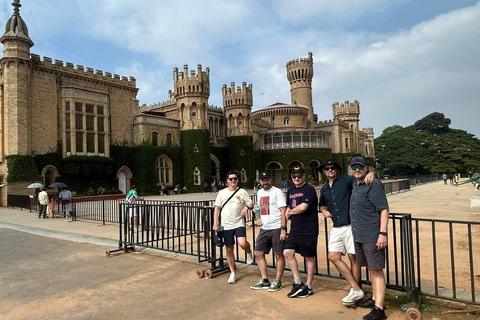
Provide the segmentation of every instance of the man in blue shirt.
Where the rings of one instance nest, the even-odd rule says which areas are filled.
[[[368,172],[368,168],[364,159],[360,157],[356,157],[351,160],[350,165],[351,170],[356,180],[353,185],[352,194],[350,200],[350,212],[357,264],[360,267],[367,266],[369,271],[372,287],[372,297],[374,297],[375,304],[370,313],[363,317],[364,320],[383,320],[387,318],[384,311],[384,302],[386,287],[385,277],[384,274],[386,250],[388,243],[387,235],[389,214],[389,208],[383,184],[375,178],[371,185],[365,184],[365,178]]]

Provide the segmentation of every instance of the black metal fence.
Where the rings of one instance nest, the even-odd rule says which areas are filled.
[[[403,291],[416,297],[422,295],[479,305],[480,287],[476,280],[480,273],[480,252],[474,249],[480,247],[480,240],[474,236],[480,232],[480,222],[447,221],[428,219],[413,219],[410,214],[391,213],[389,225],[389,242],[385,273],[388,288]],[[152,248],[190,255],[198,255],[198,262],[208,262],[221,268],[225,266],[218,260],[223,258],[223,250],[215,246],[212,241],[213,234],[211,228],[214,209],[210,206],[189,206],[177,204],[137,204],[130,208],[137,213],[139,226],[135,229],[126,204],[119,204],[120,219],[119,228],[119,248],[131,245]],[[330,219],[324,219],[319,237],[316,261],[316,275],[337,278],[342,277],[328,260],[328,241],[331,224]],[[247,224],[247,239],[255,249],[255,239],[261,227],[250,212],[251,219]],[[237,262],[246,263],[246,254],[237,246],[235,252]],[[362,269],[362,283],[370,284],[367,271]],[[268,267],[275,267],[274,255],[270,254],[267,258]],[[304,261],[298,261],[301,272],[306,272]]]

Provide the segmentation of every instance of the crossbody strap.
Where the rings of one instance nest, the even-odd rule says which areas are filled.
[[[228,201],[225,201],[221,207],[220,212],[221,214],[221,212],[224,207],[237,192],[240,188],[237,188],[233,194],[226,200]]]

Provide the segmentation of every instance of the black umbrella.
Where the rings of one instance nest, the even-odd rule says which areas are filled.
[[[48,186],[48,188],[66,188],[69,186],[62,182],[56,182]]]

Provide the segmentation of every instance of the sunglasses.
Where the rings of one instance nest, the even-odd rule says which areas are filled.
[[[353,165],[352,164],[351,169],[355,171],[355,170],[359,169],[357,170],[363,170],[365,167],[361,165]]]
[[[292,176],[292,179],[300,179],[304,176],[300,175],[301,176],[298,175],[294,176]]]
[[[239,179],[236,177],[232,178],[228,178],[229,181],[235,181]]]
[[[324,171],[333,171],[337,168],[333,167],[326,167],[325,166]]]

